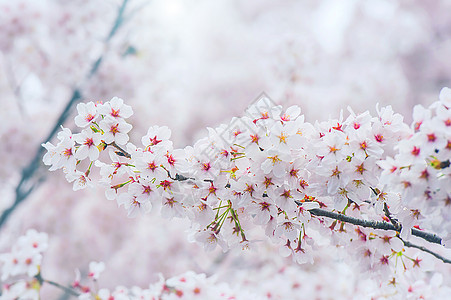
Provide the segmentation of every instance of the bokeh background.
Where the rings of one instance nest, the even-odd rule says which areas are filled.
[[[31,183],[36,185],[0,227],[0,250],[7,251],[13,241],[29,228],[49,232],[51,244],[44,261],[43,275],[67,285],[75,278],[74,269],[79,268],[84,275],[91,260],[104,261],[108,267],[100,282],[102,286],[113,287],[120,284],[145,286],[158,278],[157,273],[170,276],[190,270],[217,275],[226,282],[294,299],[293,285],[305,295],[314,294],[320,299],[337,299],[365,293],[371,282],[363,283],[357,274],[334,258],[320,253],[315,265],[302,268],[280,258],[271,245],[260,245],[258,253],[205,253],[201,247],[189,242],[185,229],[190,226],[187,220],[164,220],[156,213],[128,220],[125,211],[106,199],[101,191],[91,189],[75,192],[60,172],[50,173],[40,164],[24,172],[58,120],[67,104],[77,92],[81,101],[106,101],[115,96],[123,98],[136,112],[130,120],[134,127],[130,141],[137,143],[151,125],[165,125],[171,128],[175,148],[190,145],[207,132],[204,128],[217,126],[240,114],[264,91],[274,102],[284,106],[299,105],[308,121],[325,120],[350,106],[357,112],[368,110],[374,113],[376,104],[391,105],[409,121],[413,106],[420,103],[427,105],[436,100],[441,87],[451,85],[451,0],[416,1],[408,0],[339,1],[325,0],[282,1],[256,0],[237,1],[131,0],[0,0],[0,211],[8,209],[17,199],[17,187],[24,174],[31,175],[22,187],[26,191]],[[74,128],[72,120],[76,110],[72,105],[63,126]],[[67,299],[60,291],[48,288],[49,299]],[[342,274],[346,280],[337,280],[336,274]],[[261,285],[269,277],[272,284]],[[308,280],[313,283],[299,284]]]

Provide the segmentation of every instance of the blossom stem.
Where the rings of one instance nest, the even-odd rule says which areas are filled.
[[[242,156],[231,158],[231,161],[237,160],[238,159],[246,157],[247,156],[242,155],[244,156]]]
[[[130,159],[131,157],[131,156],[128,152],[123,149],[118,145],[114,142],[110,143],[112,144],[108,144],[114,147],[119,150],[119,154],[117,151],[116,153],[120,155]]]
[[[244,232],[244,231],[241,226],[240,222],[237,215],[236,216],[236,212],[232,207],[231,209],[230,207],[231,215],[234,221],[236,226],[238,227],[242,238],[242,241],[245,241],[246,239]],[[231,203],[229,199],[229,203],[231,207]]]
[[[215,220],[217,219],[219,214],[222,203],[222,200],[221,200],[218,207],[215,209],[218,209],[216,213]],[[223,208],[227,207],[228,206],[224,206]]]
[[[92,164],[93,166],[93,162],[92,160],[86,172],[85,173],[86,176],[89,176],[91,170]]]
[[[220,206],[212,209],[215,210],[229,207],[229,205],[224,205],[226,206]]]

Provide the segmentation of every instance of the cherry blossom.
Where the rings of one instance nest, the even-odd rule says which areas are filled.
[[[105,142],[108,143],[116,142],[119,145],[124,145],[128,142],[129,138],[127,133],[132,129],[132,125],[127,123],[121,119],[112,118],[107,116],[103,120],[99,122],[99,126],[103,131],[104,133],[102,137]]]
[[[82,132],[73,136],[74,140],[81,146],[75,151],[75,158],[78,160],[82,160],[88,157],[92,162],[98,158],[100,152],[98,148],[101,141],[101,137],[99,133],[93,132],[90,130],[83,130]]]
[[[74,118],[75,124],[79,127],[83,128],[86,127],[96,121],[99,114],[98,113],[97,108],[95,103],[91,102],[87,103],[79,103],[77,106],[78,115]]]
[[[111,100],[105,103],[98,108],[98,113],[103,115],[112,117],[113,118],[120,118],[125,119],[130,117],[133,113],[133,111],[131,107],[127,105],[125,105],[123,99],[117,97],[113,97]]]
[[[91,261],[89,265],[89,272],[88,276],[96,280],[99,278],[101,272],[102,273],[105,269],[105,265],[103,262],[99,262]]]
[[[30,278],[39,273],[42,259],[42,254],[47,248],[48,244],[47,240],[48,238],[46,233],[39,233],[35,230],[31,229],[27,231],[26,235],[20,237],[12,247],[11,252],[5,253],[0,256],[0,260],[3,264],[2,271],[2,279],[3,281],[11,277],[23,274],[27,274]]]

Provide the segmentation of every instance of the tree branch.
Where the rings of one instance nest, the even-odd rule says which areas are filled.
[[[332,212],[322,209],[315,208],[308,211],[313,215],[321,216],[330,218],[344,222],[360,226],[365,227],[384,230],[388,230],[400,232],[400,227],[398,230],[393,224],[386,222],[382,222],[371,220],[364,220],[355,218],[338,213]],[[427,241],[432,243],[441,244],[441,238],[435,234],[430,233],[418,230],[419,229],[412,228],[411,231],[412,235],[419,237]],[[296,201],[298,205],[302,203]]]
[[[381,222],[370,220],[363,220],[351,217],[338,213],[328,211],[321,209],[314,209],[308,210],[312,215],[321,216],[330,218],[355,225],[377,229],[387,230],[391,230],[395,231],[399,233],[401,231],[402,227],[397,221],[391,218],[388,208],[384,208],[384,212],[393,224],[386,222]],[[441,244],[441,238],[435,234],[429,233],[412,228],[411,231],[412,235],[419,237],[427,241],[432,243]],[[447,259],[444,257],[430,250],[423,246],[420,246],[404,240],[398,236],[399,239],[403,242],[406,247],[416,248],[420,250],[430,254],[446,263],[451,264],[451,260]],[[296,201],[299,206],[300,202]]]
[[[69,294],[77,297],[81,294],[71,288],[64,286],[56,282],[50,280],[44,279],[41,274],[42,273],[38,273],[35,277],[39,282],[42,287],[43,283],[47,283],[56,287],[64,291]]]
[[[81,295],[80,294],[72,289],[57,283],[57,282],[52,281],[48,280],[44,280],[44,282],[59,288],[69,294],[77,297]]]
[[[121,148],[121,147],[114,142],[110,143],[112,144],[108,144],[114,147],[120,151],[118,151],[117,152],[115,153],[121,156],[123,156],[127,158],[131,159],[131,155],[125,150]]]

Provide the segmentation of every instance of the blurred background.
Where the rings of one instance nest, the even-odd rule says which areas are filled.
[[[205,253],[201,247],[188,242],[185,230],[190,224],[185,220],[163,220],[156,213],[129,220],[125,211],[106,199],[101,191],[91,189],[75,192],[59,171],[51,174],[40,164],[32,163],[42,143],[46,141],[54,127],[63,120],[65,127],[74,128],[75,105],[80,101],[106,101],[115,96],[123,98],[136,111],[130,120],[134,128],[130,141],[137,143],[151,125],[165,125],[171,128],[175,148],[190,145],[207,132],[204,128],[216,126],[240,115],[263,91],[275,102],[286,107],[297,103],[309,122],[335,117],[349,105],[357,112],[368,110],[374,113],[376,103],[391,105],[410,122],[412,107],[420,103],[427,105],[436,100],[441,87],[451,85],[451,1],[371,0],[238,1],[136,0],[0,0],[0,211],[6,211],[19,197],[22,202],[9,212],[0,229],[0,251],[7,251],[14,240],[29,228],[49,232],[51,243],[43,267],[44,276],[68,285],[74,278],[74,269],[79,268],[85,275],[90,260],[104,261],[108,267],[100,282],[102,286],[131,285],[144,286],[157,279],[157,272],[169,277],[189,270],[219,275],[222,280],[255,288],[265,275],[270,279],[276,271],[298,281],[302,278],[318,278],[318,286],[307,285],[322,299],[351,295],[363,287],[357,276],[340,264],[331,268],[330,261],[322,255],[316,265],[301,269],[280,258],[271,245],[264,245],[257,255],[249,253]],[[66,299],[65,295],[51,288],[46,292],[56,299]],[[356,280],[337,281],[332,269]],[[260,271],[253,282],[246,273]]]

